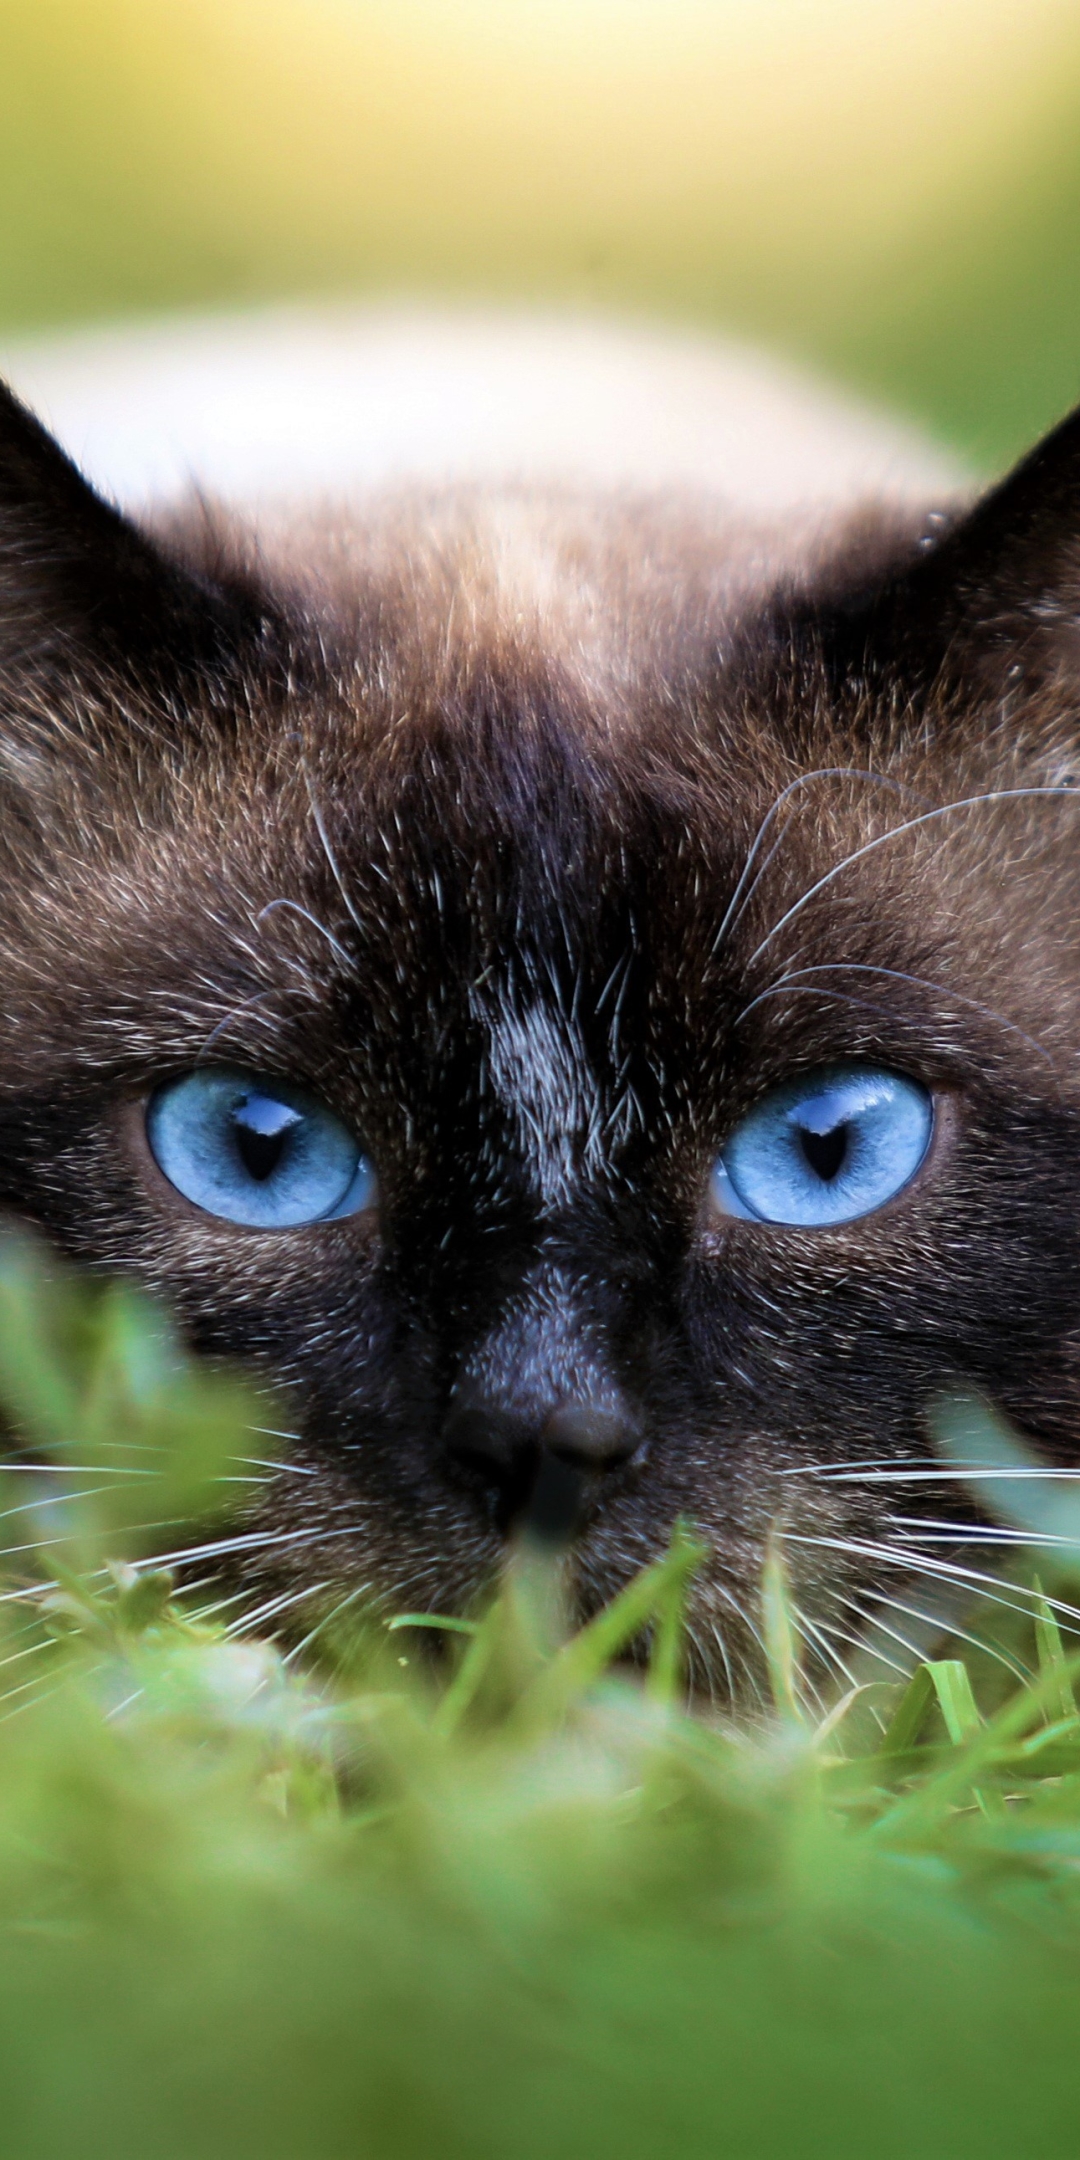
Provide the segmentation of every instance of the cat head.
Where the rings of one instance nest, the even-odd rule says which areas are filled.
[[[260,1611],[304,1635],[344,1600],[459,1613],[485,1591],[519,1525],[569,1540],[568,1574],[582,1610],[594,1609],[691,1520],[708,1546],[690,1613],[699,1680],[721,1693],[757,1682],[761,1561],[779,1529],[812,1666],[840,1675],[867,1628],[900,1664],[948,1566],[971,1565],[972,1505],[936,1470],[926,1406],[955,1385],[1000,1403],[1052,1458],[1080,1460],[1080,972],[1076,910],[1080,422],[1072,421],[975,508],[909,527],[872,517],[792,560],[732,533],[704,506],[503,496],[400,500],[264,552],[204,512],[154,535],[99,501],[31,417],[9,398],[0,412],[0,1202],[78,1258],[139,1277],[169,1301],[197,1349],[247,1361],[289,1408],[288,1454],[221,1562]]]

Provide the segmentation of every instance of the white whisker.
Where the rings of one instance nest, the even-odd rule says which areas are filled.
[[[992,790],[937,806],[878,835],[850,853],[815,881],[785,912],[767,933],[747,962],[747,969],[752,967],[782,930],[826,887],[846,870],[888,842],[960,810],[1022,799],[1046,798],[1067,799],[1075,805],[1077,798],[1073,788],[1061,786],[1032,787]]]
[[[1027,1465],[1012,1467],[981,1467],[975,1463],[962,1468],[926,1467],[880,1470],[847,1465],[843,1467],[813,1466],[813,1473],[824,1483],[906,1483],[925,1482],[936,1483],[957,1482],[966,1484],[979,1479],[1064,1481],[1080,1479],[1080,1468],[1068,1468],[1049,1465]],[[789,1470],[786,1475],[806,1474],[805,1468]]]
[[[834,779],[854,779],[887,788],[896,793],[917,794],[916,790],[890,776],[877,773],[870,769],[833,767],[816,769],[798,776],[781,791],[762,820],[746,856],[740,877],[713,941],[712,952],[717,953],[726,935],[735,927],[770,865],[788,830],[786,825],[747,889],[747,881],[767,832],[786,803],[800,790],[820,780]]]
[[[350,972],[355,972],[355,962],[331,931],[306,907],[286,897],[280,897],[268,903],[260,910],[255,919],[257,925],[261,925],[266,917],[280,909],[288,910],[300,916],[322,935]]]
[[[916,1665],[926,1654],[925,1648],[919,1649],[909,1643],[894,1630],[887,1627],[879,1613],[887,1611],[903,1614],[932,1630],[935,1635],[962,1642],[1002,1664],[1021,1682],[1031,1677],[1021,1661],[1003,1647],[970,1631],[944,1614],[929,1613],[900,1596],[889,1593],[883,1601],[882,1607],[868,1612],[853,1598],[842,1599],[849,1609],[865,1619],[869,1626],[882,1629],[910,1650]],[[1006,1609],[1024,1612],[1025,1608],[1012,1606],[1008,1600],[995,1598],[992,1602]]]
[[[868,1653],[881,1663],[888,1665],[901,1679],[908,1679],[924,1652],[895,1628],[889,1625],[876,1614],[868,1614],[851,1598],[840,1598],[840,1602],[864,1624],[864,1630],[868,1632],[871,1628],[882,1633],[901,1648],[906,1655],[904,1664],[899,1662],[864,1636],[865,1647]],[[896,1606],[897,1611],[905,1611],[904,1606]],[[889,1600],[888,1609],[893,1609],[893,1601]]]
[[[259,1605],[243,1612],[237,1620],[229,1625],[225,1631],[228,1640],[234,1640],[260,1629],[265,1623],[324,1591],[328,1586],[328,1581],[324,1580],[313,1584],[305,1585],[287,1592],[283,1592]]]
[[[300,763],[312,816],[323,852],[351,922],[355,928],[363,932],[365,927],[355,908],[347,889],[334,851],[330,842],[322,812],[316,797],[306,758],[301,754]]]
[[[974,1544],[1030,1547],[1034,1549],[1056,1549],[1077,1550],[1076,1537],[1064,1533],[1042,1532],[1010,1526],[988,1525],[965,1526],[927,1518],[890,1516],[890,1528],[911,1530],[914,1543]]]
[[[763,1001],[802,981],[805,977],[838,972],[853,972],[878,976],[924,988],[975,1011],[1016,1035],[1048,1062],[1053,1063],[1052,1054],[1037,1039],[1030,1036],[1013,1021],[977,1000],[954,989],[903,971],[869,963],[837,961],[810,966],[791,971],[770,988],[760,993],[740,1012],[733,1024],[737,1026]]]
[[[240,1017],[282,993],[276,986],[265,989],[246,998],[233,1007],[230,1011],[205,1037],[199,1047],[195,1057],[195,1064],[201,1064],[220,1037],[227,1032]]]
[[[1005,1597],[1000,1579],[981,1570],[920,1553],[915,1546],[894,1546],[873,1541],[809,1535],[785,1531],[786,1542],[829,1549],[858,1558],[867,1558],[896,1567],[901,1574],[920,1573],[944,1583],[974,1586],[986,1594],[987,1600],[1030,1617],[1032,1606],[1015,1603],[1016,1596],[1027,1596],[1036,1604],[1042,1601],[1042,1594],[1015,1584],[1008,1585],[1015,1597]],[[1056,1612],[1080,1623],[1080,1609],[1054,1597],[1046,1596],[1045,1602]]]
[[[302,1640],[285,1655],[283,1662],[288,1664],[302,1656],[316,1639],[334,1624],[344,1612],[373,1591],[373,1585],[369,1582],[356,1587],[336,1603],[328,1614],[324,1615]]]
[[[790,1612],[804,1641],[816,1647],[825,1663],[834,1670],[848,1687],[855,1687],[857,1683],[854,1676],[831,1640],[833,1630],[824,1622],[811,1620],[789,1596],[788,1603]],[[803,1685],[813,1688],[816,1700],[820,1701],[817,1691],[805,1675],[801,1675]]]

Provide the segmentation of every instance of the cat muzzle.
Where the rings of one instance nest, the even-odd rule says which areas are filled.
[[[443,1438],[450,1460],[493,1499],[502,1528],[521,1527],[546,1543],[568,1543],[608,1475],[630,1463],[642,1448],[641,1428],[628,1407],[573,1401],[559,1404],[541,1419],[524,1417],[484,1399],[458,1400],[445,1425]]]

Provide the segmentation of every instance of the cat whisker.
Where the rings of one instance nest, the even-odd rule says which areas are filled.
[[[1015,1678],[1022,1681],[1029,1676],[1023,1664],[1003,1646],[974,1632],[943,1614],[928,1612],[901,1595],[888,1592],[879,1607],[868,1610],[854,1598],[844,1597],[841,1601],[865,1622],[868,1629],[880,1629],[910,1652],[912,1662],[907,1671],[907,1676],[927,1653],[928,1643],[918,1647],[885,1622],[883,1615],[887,1612],[904,1615],[930,1630],[932,1635],[962,1642],[1006,1667]],[[870,1643],[871,1654],[881,1655]],[[1004,1600],[994,1599],[995,1603],[1005,1604]]]
[[[1062,799],[1077,803],[1076,791],[1069,786],[1059,785],[990,790],[937,806],[876,836],[848,854],[821,876],[786,910],[761,941],[746,963],[747,971],[754,966],[773,941],[803,910],[816,896],[846,870],[887,843],[961,810],[1026,799]]]
[[[3,1707],[0,1711],[0,1723],[7,1723],[29,1708],[36,1707],[62,1694],[67,1683],[61,1679],[54,1687],[48,1687],[42,1679],[31,1679],[4,1692],[0,1697]],[[84,1668],[84,1677],[90,1680],[103,1670],[102,1661],[97,1661]]]
[[[978,1013],[1016,1035],[1048,1063],[1053,1063],[1052,1055],[1043,1044],[1020,1028],[1017,1023],[981,1002],[946,986],[932,982],[927,978],[887,967],[862,962],[830,962],[793,970],[769,989],[758,994],[736,1017],[733,1026],[737,1026],[765,1000],[810,976],[839,972],[855,972],[874,975],[924,988]]]
[[[842,1003],[857,1010],[883,1015],[894,1022],[898,1020],[904,1021],[905,1016],[897,1014],[894,1008],[873,1000],[859,998],[851,994],[818,986],[793,984],[789,985],[778,985],[763,992],[753,1001],[753,1005],[759,1005],[775,997],[784,996],[813,996],[823,1002]],[[741,1014],[732,1025],[737,1025],[745,1015]]]
[[[51,1647],[48,1637],[38,1636],[33,1641],[8,1654],[0,1659],[0,1669],[5,1669],[37,1655]]]
[[[352,924],[357,930],[364,931],[364,925],[354,906],[344,881],[336,855],[329,838],[324,818],[315,793],[306,757],[301,753],[300,764],[313,820],[323,852]]]
[[[337,1601],[329,1613],[322,1616],[314,1627],[284,1655],[283,1661],[286,1665],[301,1658],[322,1633],[335,1624],[346,1611],[372,1592],[373,1586],[369,1581],[358,1586]]]
[[[1029,1546],[1038,1550],[1063,1548],[1076,1551],[1076,1537],[1066,1533],[1036,1531],[1010,1525],[958,1525],[930,1518],[891,1516],[888,1523],[891,1529],[911,1532],[916,1543],[968,1544]]]
[[[280,909],[288,910],[300,916],[323,936],[350,973],[355,972],[355,960],[330,930],[306,907],[286,897],[279,897],[266,904],[254,918],[259,927],[269,915]]]
[[[913,1641],[896,1623],[896,1617],[910,1620],[929,1631],[931,1639],[945,1632],[947,1622],[938,1614],[911,1603],[907,1598],[889,1593],[878,1606],[868,1607],[856,1598],[842,1596],[839,1600],[862,1624],[865,1631],[880,1631],[906,1653],[906,1661],[903,1667],[896,1667],[906,1679],[927,1653],[928,1641]],[[884,1655],[871,1644],[874,1656]],[[885,1614],[894,1616],[892,1621],[886,1619]]]
[[[815,1536],[787,1531],[785,1537],[787,1542],[829,1549],[856,1558],[868,1559],[896,1567],[901,1574],[922,1574],[948,1585],[975,1586],[988,1600],[1029,1616],[1034,1606],[1044,1601],[1057,1613],[1080,1623],[1080,1609],[1063,1600],[1034,1591],[1027,1592],[1022,1585],[1010,1584],[1011,1597],[1006,1595],[1000,1578],[975,1568],[920,1552],[915,1545],[893,1545],[883,1542],[853,1538]],[[1028,1604],[1016,1601],[1025,1597],[1032,1601]]]
[[[969,1484],[982,1480],[1063,1482],[1080,1479],[1080,1468],[1054,1465],[980,1466],[976,1464],[961,1469],[944,1466],[927,1466],[924,1461],[909,1468],[880,1469],[875,1465],[847,1465],[842,1468],[827,1465],[801,1466],[782,1473],[791,1476],[812,1474],[822,1483],[954,1483]]]
[[[199,1620],[209,1620],[241,1602],[250,1594],[246,1591],[240,1590],[215,1599],[209,1604],[192,1606],[196,1616]],[[189,1605],[201,1592],[219,1587],[222,1580],[221,1576],[206,1576],[184,1586],[185,1605]]]
[[[711,1705],[717,1697],[713,1663],[697,1629],[690,1621],[684,1621],[684,1632],[690,1651],[688,1680],[692,1692],[698,1688],[700,1676]],[[734,1697],[735,1683],[729,1655],[721,1631],[711,1625],[709,1632],[716,1644],[724,1670],[729,1699]]]
[[[927,799],[908,784],[867,768],[832,767],[816,769],[798,776],[781,791],[762,820],[744,861],[743,869],[713,942],[712,953],[715,957],[728,933],[733,931],[767,871],[789,828],[785,826],[748,888],[747,883],[759,850],[773,822],[790,799],[799,791],[817,781],[832,779],[852,779],[883,787],[897,793],[914,795],[921,800]]]
[[[209,1054],[216,1042],[243,1016],[273,998],[282,995],[276,986],[256,993],[235,1005],[225,1017],[217,1023],[202,1041],[194,1059],[196,1065],[201,1064]]]
[[[768,1669],[768,1653],[763,1632],[742,1601],[730,1587],[721,1581],[710,1584],[711,1597],[719,1597],[728,1608],[758,1649],[763,1671]],[[747,1676],[750,1680],[755,1696],[760,1703],[765,1701],[763,1688],[751,1668],[747,1667]],[[709,1612],[710,1631],[715,1635],[719,1629],[719,1622],[715,1614]],[[725,1672],[730,1673],[729,1662],[725,1656]]]
[[[156,1556],[153,1564],[158,1567],[229,1556],[242,1553],[254,1557],[263,1552],[298,1549],[317,1541],[347,1538],[355,1534],[351,1528],[339,1530],[308,1529],[286,1532],[257,1531],[240,1533],[227,1537],[179,1547],[172,1551]]]
[[[812,1620],[789,1595],[788,1606],[799,1633],[805,1643],[816,1648],[827,1667],[832,1669],[846,1686],[853,1687],[858,1683],[847,1664],[831,1640],[833,1632],[825,1622]],[[821,1699],[817,1689],[804,1673],[801,1684],[811,1690],[819,1704]]]
[[[284,1613],[320,1594],[329,1586],[326,1579],[313,1584],[307,1584],[276,1596],[246,1611],[226,1628],[226,1638],[231,1641],[238,1640],[260,1630],[268,1620],[278,1618]]]
[[[908,1679],[923,1654],[922,1650],[896,1629],[890,1626],[876,1614],[867,1612],[851,1599],[839,1599],[863,1626],[856,1640],[877,1660],[887,1665],[902,1679]],[[878,1630],[905,1653],[904,1662],[900,1661],[868,1639],[870,1629]],[[902,1612],[908,1609],[898,1605],[896,1609]],[[891,1600],[887,1609],[893,1610]]]
[[[727,1641],[722,1628],[715,1616],[710,1616],[708,1628],[709,1639],[718,1654],[724,1673],[728,1697],[732,1701],[736,1694],[736,1678]],[[710,1701],[715,1701],[717,1693],[713,1678],[714,1666],[708,1651],[703,1646],[695,1624],[685,1623],[688,1640],[697,1657],[697,1670],[706,1675],[706,1684]],[[697,1685],[692,1671],[692,1684]]]
[[[257,1491],[272,1492],[281,1479],[318,1480],[320,1473],[313,1465],[256,1458],[238,1458],[243,1462],[249,1463],[262,1474],[252,1478],[251,1482]]]
[[[925,1455],[913,1455],[909,1457],[889,1455],[889,1456],[850,1461],[838,1465],[833,1457],[821,1463],[812,1462],[781,1467],[779,1474],[784,1477],[814,1477],[824,1482],[841,1478],[858,1478],[869,1472],[881,1469],[900,1474],[905,1463],[924,1470],[926,1463]]]

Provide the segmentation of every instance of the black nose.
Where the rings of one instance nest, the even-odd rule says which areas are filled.
[[[640,1450],[641,1427],[626,1405],[586,1400],[563,1401],[544,1415],[523,1416],[481,1395],[459,1393],[444,1427],[444,1443],[452,1459],[492,1494],[504,1525],[524,1518],[538,1534],[554,1538],[570,1535],[587,1488],[627,1462]]]

